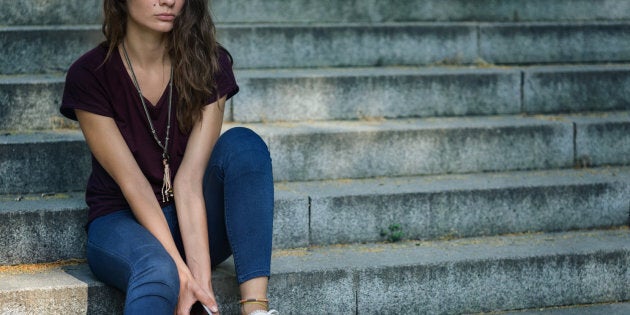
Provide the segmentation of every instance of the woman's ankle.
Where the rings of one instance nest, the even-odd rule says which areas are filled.
[[[241,312],[243,315],[247,315],[257,310],[268,311],[269,307],[268,299],[264,298],[247,298],[249,299],[244,299],[239,302],[241,306]]]
[[[266,298],[267,294],[268,277],[257,277],[244,282],[240,286],[242,300],[239,302],[241,306],[240,309],[243,315],[248,315],[257,310],[267,311],[269,307],[268,299]]]

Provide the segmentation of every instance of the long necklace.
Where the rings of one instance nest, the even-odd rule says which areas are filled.
[[[163,144],[158,137],[150,116],[134,71],[125,46],[124,42],[123,40],[122,45],[125,58],[130,70],[134,84],[137,90],[144,110],[147,118],[152,135],[159,147],[163,149],[162,157],[162,161],[164,168],[164,172],[163,183],[161,191],[162,197],[162,202],[167,202],[174,196],[171,181],[169,162],[170,158],[168,152],[169,137],[171,124],[172,91],[173,91],[172,81],[173,75],[173,69],[172,64],[170,70],[169,89],[168,112],[168,116],[166,136]]]

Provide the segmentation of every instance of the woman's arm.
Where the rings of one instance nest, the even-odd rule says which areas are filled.
[[[211,291],[211,284],[209,245],[205,205],[202,188],[203,177],[212,151],[221,131],[225,102],[226,100],[224,96],[216,102],[205,106],[202,111],[201,120],[196,122],[191,131],[184,156],[175,178],[173,186],[179,224],[185,251],[187,264],[196,280],[201,284],[208,285]]]
[[[150,184],[140,169],[131,152],[112,118],[103,116],[80,110],[76,110],[77,117],[90,150],[98,161],[119,186],[135,217],[151,234],[155,236],[174,260],[180,272],[188,269],[177,249],[163,213]]]
[[[213,310],[218,311],[212,291],[203,288],[202,283],[194,279],[193,275],[178,251],[163,213],[150,184],[140,169],[122,136],[113,119],[84,111],[76,110],[76,114],[88,145],[94,156],[120,187],[135,217],[150,233],[154,235],[173,259],[177,267],[180,280],[180,299],[178,306],[177,314],[188,314],[193,302],[199,300]],[[179,303],[183,299],[187,300],[183,304]]]

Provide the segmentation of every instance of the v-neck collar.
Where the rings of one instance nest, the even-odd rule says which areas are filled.
[[[127,83],[134,93],[135,94],[138,94],[137,89],[129,73],[126,69],[125,65],[123,61],[118,48],[115,49],[115,53],[119,68],[126,80]],[[148,110],[158,110],[162,108],[165,101],[168,96],[169,90],[169,84],[167,84],[156,104],[154,104],[143,95],[142,96],[147,105]],[[134,96],[137,98],[138,96]]]

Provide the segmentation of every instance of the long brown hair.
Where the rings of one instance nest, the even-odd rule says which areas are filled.
[[[216,30],[208,9],[208,0],[185,0],[182,10],[175,20],[173,29],[168,35],[167,50],[173,66],[173,82],[180,96],[176,108],[179,127],[183,132],[189,132],[194,124],[201,118],[201,111],[213,95],[218,99],[217,84],[214,79],[219,70],[218,56],[219,52],[219,45],[216,40]],[[106,59],[110,57],[112,53],[122,42],[126,34],[127,20],[128,16],[126,0],[104,0],[104,19],[102,30],[109,48]]]

